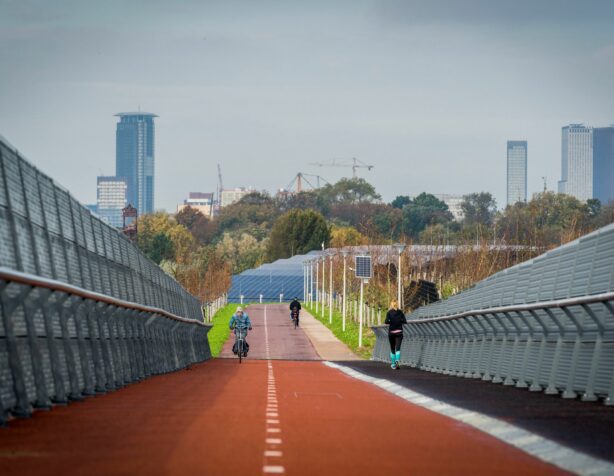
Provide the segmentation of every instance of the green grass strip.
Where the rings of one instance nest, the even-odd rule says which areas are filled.
[[[355,353],[360,357],[366,359],[370,359],[372,354],[376,339],[375,335],[371,329],[367,327],[363,327],[363,347],[358,347],[359,329],[359,324],[349,319],[349,311],[346,317],[346,328],[345,333],[342,329],[342,312],[333,309],[332,324],[329,321],[329,310],[327,307],[323,315],[321,311],[317,313],[315,311],[315,306],[310,306],[306,304],[303,306],[317,319],[330,329],[337,338],[344,343]]]
[[[235,302],[231,304],[228,304],[217,311],[212,320],[213,328],[208,333],[208,338],[212,356],[217,357],[221,351],[230,334],[230,330],[228,326],[230,319],[238,306]]]

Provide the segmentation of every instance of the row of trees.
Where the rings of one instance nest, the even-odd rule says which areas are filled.
[[[325,247],[339,247],[351,245],[392,243],[398,241],[436,245],[489,243],[525,245],[537,252],[564,243],[593,229],[614,221],[614,203],[603,207],[596,201],[582,202],[570,196],[548,192],[537,194],[528,203],[518,203],[499,211],[491,194],[483,192],[466,195],[461,205],[464,217],[461,221],[455,221],[446,204],[433,195],[424,193],[414,197],[398,196],[389,203],[383,203],[373,186],[362,179],[343,179],[338,182],[316,190],[272,197],[265,193],[256,192],[227,207],[213,220],[188,207],[173,217],[165,213],[146,215],[139,219],[138,244],[149,256],[177,278],[190,291],[206,299],[219,294],[228,287],[230,276],[266,262]],[[515,264],[506,258],[503,262],[507,265]]]

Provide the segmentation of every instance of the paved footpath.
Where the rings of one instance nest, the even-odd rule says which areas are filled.
[[[250,315],[257,324],[251,338],[251,356],[240,365],[237,359],[216,359],[176,373],[155,377],[112,393],[37,414],[30,420],[13,420],[8,429],[0,429],[0,475],[49,475],[53,474],[122,475],[257,475],[262,474],[315,475],[458,474],[562,474],[559,470],[469,426],[409,403],[373,385],[352,378],[315,360],[317,354],[296,334],[300,347],[281,343],[279,330],[287,316],[273,306],[250,309]],[[286,352],[290,358],[305,354],[306,361],[281,360]]]

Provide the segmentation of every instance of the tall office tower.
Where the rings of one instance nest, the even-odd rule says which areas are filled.
[[[97,199],[96,212],[102,220],[117,228],[122,228],[123,224],[122,210],[127,204],[127,182],[123,177],[105,176],[99,176],[97,179]]]
[[[607,127],[593,128],[593,169],[594,173],[593,180],[593,197],[599,199],[603,205],[614,200],[614,125]]]
[[[558,187],[559,193],[563,193],[574,196],[581,201],[585,201],[593,197],[593,128],[585,126],[582,124],[572,124],[562,128],[562,172]]]
[[[130,113],[120,113],[115,115],[121,119],[117,124],[116,137],[116,175],[126,179],[127,187],[127,202],[137,208],[140,216],[141,214],[154,212],[154,118],[159,116],[154,114],[141,112],[134,112]]]
[[[512,205],[518,202],[526,202],[527,198],[527,141],[507,141],[507,204]]]

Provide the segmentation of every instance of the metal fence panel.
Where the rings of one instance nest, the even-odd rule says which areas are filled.
[[[582,238],[529,261],[498,273],[468,290],[436,304],[421,308],[408,317],[402,349],[402,362],[421,369],[453,375],[476,378],[552,394],[560,394],[565,398],[581,397],[589,402],[602,397],[607,404],[614,404],[614,223]],[[385,327],[374,327],[377,341],[372,358],[387,361],[389,348]]]

